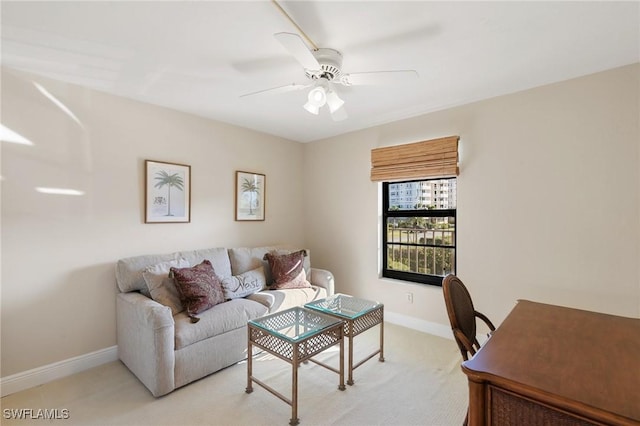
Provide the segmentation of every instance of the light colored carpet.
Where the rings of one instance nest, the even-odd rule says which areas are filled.
[[[70,425],[287,425],[291,416],[291,407],[255,383],[253,393],[246,394],[246,362],[237,364],[157,399],[119,362],[114,362],[2,398],[2,425],[58,424]],[[385,362],[379,362],[377,355],[354,371],[355,384],[344,391],[338,391],[338,375],[313,363],[302,365],[299,371],[299,418],[302,425],[462,425],[466,412],[468,397],[466,376],[460,370],[461,357],[453,340],[445,339],[387,323],[385,327]],[[263,353],[254,358],[254,376],[272,386],[285,395],[291,395],[291,366],[283,361]],[[67,409],[70,417],[64,420],[14,420],[5,418],[5,409]],[[377,327],[356,337],[354,347],[357,361],[375,350],[379,334]],[[334,366],[338,365],[338,350],[332,348],[317,358]]]

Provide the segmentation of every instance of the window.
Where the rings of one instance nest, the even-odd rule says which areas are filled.
[[[458,173],[458,135],[406,144],[375,148],[371,150],[371,180],[383,184],[382,209],[383,215],[382,228],[383,260],[382,275],[386,277],[441,286],[443,276],[456,271],[456,177]]]
[[[447,178],[396,182],[383,182],[382,210],[383,214],[382,229],[383,258],[382,275],[386,277],[433,285],[441,285],[443,277],[450,273],[455,273],[456,255],[456,178]],[[441,192],[440,197],[435,197],[437,189]]]

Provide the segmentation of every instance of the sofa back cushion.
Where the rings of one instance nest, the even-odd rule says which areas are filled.
[[[270,251],[275,249],[275,247],[259,247],[253,248],[244,247],[240,248],[232,248],[228,249],[230,263],[232,274],[237,276],[260,267],[263,267],[268,264],[263,259],[264,255]],[[268,274],[266,278],[268,285],[272,279]],[[267,268],[265,268],[265,274],[267,274]]]
[[[219,278],[223,278],[227,276],[231,276],[231,266],[229,262],[229,256],[226,248],[213,248],[209,249],[187,251],[156,255],[146,255],[124,258],[117,261],[116,266],[116,282],[120,292],[126,292],[139,291],[149,297],[151,297],[142,274],[144,270],[151,266],[165,262],[173,261],[177,261],[182,258],[186,260],[190,265],[195,265],[200,263],[206,259],[210,261]]]
[[[285,254],[300,250],[279,246],[263,246],[265,247],[248,248],[244,247],[240,248],[228,248],[228,254],[231,267],[232,275],[239,275],[252,270],[261,266],[264,267],[266,286],[270,286],[273,282],[273,277],[268,262],[263,258],[267,253],[272,252],[279,254]],[[310,275],[310,261],[309,250],[306,250],[307,255],[304,259],[304,268],[308,278]]]
[[[218,278],[222,279],[231,276],[232,273],[228,250],[225,248],[212,248],[208,249],[204,249],[180,252],[181,257],[185,259],[192,265],[196,265],[205,260],[209,260],[213,267]]]
[[[141,291],[145,295],[149,296],[149,292],[142,274],[148,268],[161,263],[174,261],[176,262],[182,257],[177,253],[153,255],[147,255],[131,257],[118,260],[116,264],[116,280],[118,287],[121,292]]]

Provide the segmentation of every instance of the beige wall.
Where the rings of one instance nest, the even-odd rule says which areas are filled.
[[[199,248],[284,243],[303,244],[302,199],[303,193],[303,145],[298,143],[137,102],[5,70],[2,74],[2,124],[31,140],[33,147],[2,142],[2,240],[1,371],[2,377],[116,345],[114,261],[121,257]],[[175,162],[192,165],[192,216],[190,224],[143,224],[144,186],[144,159]],[[267,178],[266,222],[234,222],[234,180],[236,169],[265,173]],[[33,191],[38,186],[76,188],[86,192],[82,197],[45,195]],[[65,105],[78,117],[79,124],[34,87],[35,80]]]
[[[309,144],[297,143],[157,107],[14,72],[2,71],[2,124],[34,141],[33,147],[2,143],[2,340],[1,373],[3,377],[115,345],[114,261],[121,257],[194,248],[282,243],[305,244],[312,250],[314,265],[334,271],[338,291],[384,301],[389,319],[415,320],[418,328],[449,333],[440,288],[378,278],[379,186],[368,179],[371,148],[452,135],[461,135],[461,159],[458,186],[458,272],[469,287],[478,308],[500,323],[519,297],[629,316],[640,316],[640,150],[639,69],[636,65],[430,114]],[[192,165],[192,222],[188,224],[143,224],[143,162],[145,158]],[[235,169],[267,174],[267,220],[262,223],[238,223],[233,220],[233,182]],[[77,187],[87,193],[82,197],[46,196],[32,190],[37,186]],[[74,112],[81,124],[77,123],[34,88],[35,79]],[[413,304],[406,302],[406,292],[414,293]]]
[[[308,172],[307,237],[316,260],[330,266],[336,277],[337,291],[383,300],[387,312],[416,319],[420,328],[446,330],[448,322],[440,288],[379,278],[379,185],[369,181],[370,152],[372,148],[459,134],[461,158],[458,182],[458,273],[469,288],[477,308],[499,324],[519,298],[635,317],[640,316],[640,153],[639,66],[635,65],[376,127],[313,143],[305,151]],[[407,302],[405,293],[413,293],[414,303]]]

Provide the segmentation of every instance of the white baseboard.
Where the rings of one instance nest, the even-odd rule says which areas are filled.
[[[95,367],[118,359],[117,350],[117,345],[107,348],[37,368],[5,377],[0,378],[0,392],[2,397],[27,389]]]
[[[5,377],[0,378],[0,393],[2,397],[80,372],[110,362],[118,360],[117,345],[104,349],[37,368]],[[431,322],[392,312],[384,311],[385,321],[419,331],[453,340],[453,335],[449,326]]]
[[[418,319],[400,314],[385,311],[384,315],[385,317],[385,321],[419,331],[445,338],[450,340],[454,340],[453,334],[450,326],[440,324]],[[482,333],[475,336],[482,347],[488,338],[487,333]]]
[[[392,312],[385,311],[384,314],[385,321],[412,329],[452,340],[453,340],[453,335],[450,326],[431,322]]]

